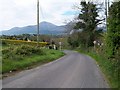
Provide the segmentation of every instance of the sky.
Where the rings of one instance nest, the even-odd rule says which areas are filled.
[[[36,25],[37,21],[37,0],[0,0],[0,31],[4,30],[8,30],[14,27],[22,27],[30,25]],[[81,0],[39,0],[40,2],[40,22],[45,21],[52,23],[59,26],[60,25],[64,25],[66,21],[71,21],[77,14],[78,16],[78,11],[74,9],[74,6],[79,4]]]
[[[0,0],[0,31],[2,30],[6,30],[10,29],[14,27],[21,27],[29,25],[36,25],[37,21],[36,22],[37,14],[36,16],[37,9],[37,5],[36,7],[37,0]],[[80,0],[39,0],[40,2],[40,22],[45,21],[50,22],[56,25],[64,25],[66,21],[69,21],[73,19],[77,13],[75,9],[73,9],[73,8],[75,4],[79,4]]]

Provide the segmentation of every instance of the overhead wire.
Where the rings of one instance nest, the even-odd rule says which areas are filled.
[[[41,3],[40,6],[40,13],[41,17],[43,20],[44,21],[46,17],[45,17],[44,13],[45,11],[43,9]],[[44,28],[48,31],[47,32],[49,31],[49,34],[50,32],[52,36],[52,33],[47,29],[49,29],[48,25],[49,24],[45,23],[44,22],[45,26]]]

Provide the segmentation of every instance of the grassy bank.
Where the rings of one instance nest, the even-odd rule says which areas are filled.
[[[64,53],[60,51],[56,50],[44,49],[40,49],[42,48],[38,47],[27,45],[21,44],[19,45],[6,45],[6,46],[4,45],[2,49],[2,72],[3,74],[6,73],[13,71],[16,71],[25,69],[35,65],[40,64],[38,65],[42,64],[52,61],[64,55]]]
[[[88,55],[95,59],[99,65],[102,71],[105,75],[106,79],[107,79],[109,84],[111,88],[118,88],[120,83],[119,82],[120,78],[119,80],[119,71],[118,73],[119,69],[118,62],[114,61],[108,60],[104,54],[97,53],[93,50],[85,51],[81,50],[77,50],[81,53],[83,53]]]

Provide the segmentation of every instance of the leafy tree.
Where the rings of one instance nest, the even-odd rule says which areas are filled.
[[[107,48],[107,52],[109,57],[114,57],[114,56],[117,52],[117,51],[120,47],[120,1],[118,2],[113,2],[113,3],[109,9],[108,25],[107,35],[106,40]]]
[[[81,2],[81,6],[82,6],[81,12],[78,17],[79,21],[80,22],[77,22],[75,27],[73,28],[77,30],[80,29],[82,29],[82,32],[80,32],[83,37],[81,38],[80,39],[80,40],[83,45],[84,43],[86,47],[93,46],[93,41],[97,39],[98,35],[99,36],[101,35],[99,33],[102,31],[98,30],[97,31],[97,27],[103,19],[98,19],[98,15],[99,17],[98,12],[99,8],[97,8],[97,5],[91,2],[86,3],[85,1],[83,2]]]
[[[70,45],[71,47],[72,45],[72,48],[78,47],[79,45],[79,44],[78,40],[79,42],[78,33],[75,32],[67,38],[69,39],[67,40]]]

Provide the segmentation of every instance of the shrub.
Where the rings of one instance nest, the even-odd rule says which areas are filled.
[[[42,50],[38,47],[30,46],[31,45],[26,45],[14,46],[15,45],[11,46],[2,50],[3,57],[3,61],[5,59],[15,60],[19,59],[18,60],[22,59],[22,57],[29,56],[33,54],[37,54],[41,55],[46,54],[42,51],[44,50]]]

